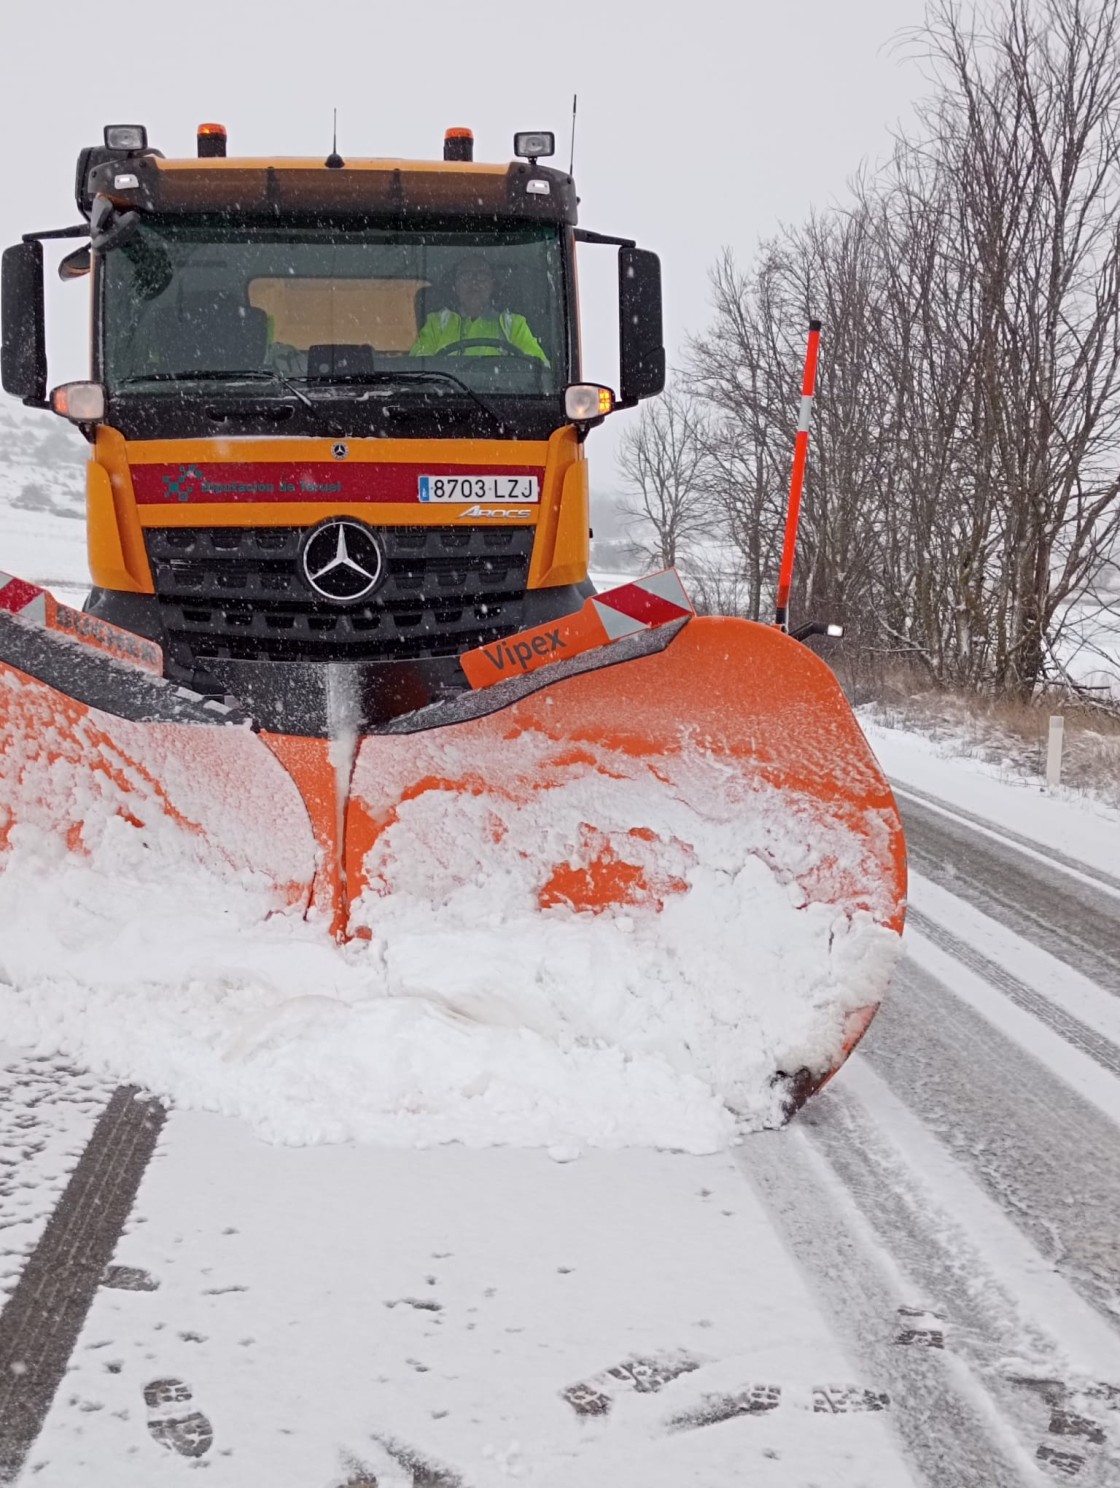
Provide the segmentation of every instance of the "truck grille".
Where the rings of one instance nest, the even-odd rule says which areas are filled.
[[[298,556],[308,528],[148,528],[145,541],[169,650],[182,662],[221,658],[261,661],[385,661],[449,657],[522,629],[525,591],[534,533],[531,527],[458,526],[377,528],[385,549],[387,576],[368,600],[340,606],[318,598],[304,580]]]

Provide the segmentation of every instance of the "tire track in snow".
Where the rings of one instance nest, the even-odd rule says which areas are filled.
[[[1113,994],[1120,995],[1120,913],[1115,898],[1059,871],[1051,873],[1036,857],[955,822],[933,810],[906,800],[901,807],[911,867],[952,893],[964,898],[1001,924],[1043,948]]]
[[[164,1120],[164,1108],[155,1100],[143,1099],[134,1087],[119,1087],[105,1109],[0,1317],[0,1481],[11,1482],[17,1477],[43,1425],[105,1269],[112,1256]]]
[[[1120,1325],[1120,1165],[1120,1137],[1113,1122],[923,969],[904,961],[893,993],[885,1002],[860,1049],[874,1070],[1032,1241],[1042,1255],[1113,1326]]]
[[[1005,995],[1014,1003],[1037,1018],[1072,1046],[1078,1049],[1110,1073],[1120,1078],[1120,1047],[1031,987],[921,912],[912,908],[907,913],[907,924]],[[911,963],[901,974],[904,978],[909,970],[916,970]]]
[[[1029,1453],[995,1420],[980,1391],[943,1351],[899,1344],[899,1307],[911,1306],[922,1294],[890,1256],[846,1192],[843,1177],[831,1170],[828,1151],[820,1151],[819,1120],[830,1122],[837,1103],[832,1086],[781,1132],[753,1134],[738,1151],[737,1161],[790,1250],[809,1277],[823,1309],[859,1362],[864,1378],[891,1395],[892,1421],[927,1488],[1021,1488],[1029,1468]]]
[[[1001,1441],[1011,1438],[1033,1467],[1046,1452],[1068,1452],[1079,1459],[1078,1483],[1102,1486],[1114,1483],[1120,1464],[1117,1424],[1109,1393],[1120,1372],[1120,1339],[1044,1265],[999,1201],[975,1192],[975,1178],[917,1116],[901,1115],[898,1097],[883,1086],[863,1058],[857,1058],[848,1078],[829,1088],[820,1101],[801,1114],[806,1138],[889,1261],[900,1271],[909,1306],[932,1313],[943,1330],[944,1349],[939,1355],[958,1390]],[[1055,1398],[1088,1400],[1087,1392],[1098,1392],[1092,1410],[1099,1441],[1064,1436],[1038,1383],[1048,1380]],[[934,1403],[935,1425],[949,1432],[956,1428],[943,1405]],[[1075,1379],[1067,1376],[1071,1356],[1090,1372]],[[989,1483],[985,1470],[977,1464],[966,1483]],[[848,1278],[841,1264],[830,1284],[843,1289]],[[935,1469],[930,1481],[942,1482]]]
[[[1095,865],[1088,864],[1055,848],[957,805],[945,801],[930,793],[911,785],[903,785],[892,782],[892,789],[896,797],[928,804],[941,817],[967,822],[976,827],[986,836],[1019,846],[1030,856],[1036,859],[1044,859],[1083,879],[1088,879],[1120,895],[1120,878],[1106,872]]]
[[[112,1082],[78,1071],[65,1058],[32,1056],[16,1050],[0,1049],[0,1311],[17,1282],[19,1273],[38,1240],[114,1088]]]

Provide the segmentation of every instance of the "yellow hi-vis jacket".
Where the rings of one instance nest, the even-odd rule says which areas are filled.
[[[506,310],[474,319],[463,316],[455,311],[446,309],[429,314],[409,354],[415,356],[431,356],[448,346],[477,339],[506,342],[516,349],[549,365],[546,355],[531,331],[524,316]],[[466,344],[460,354],[466,356],[499,356],[504,354],[499,346],[481,346]]]

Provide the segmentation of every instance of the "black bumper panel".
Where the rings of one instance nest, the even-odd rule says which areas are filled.
[[[329,738],[345,727],[365,733],[412,731],[458,720],[496,710],[514,700],[505,690],[512,685],[523,695],[563,675],[559,668],[546,670],[513,684],[502,684],[478,694],[470,693],[457,655],[395,660],[306,659],[280,660],[245,659],[234,656],[184,657],[168,644],[162,629],[165,607],[159,598],[94,589],[86,608],[101,619],[163,643],[169,673],[185,688],[220,700],[267,732]],[[590,584],[527,591],[519,597],[520,629],[536,626],[575,612],[592,591]],[[422,714],[426,720],[400,729],[402,717]],[[608,647],[598,665],[624,659]],[[94,704],[125,717],[139,716],[101,702]]]

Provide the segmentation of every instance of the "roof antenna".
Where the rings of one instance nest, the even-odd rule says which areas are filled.
[[[325,161],[326,168],[333,169],[338,169],[343,167],[345,163],[337,151],[337,106],[333,111],[333,132],[332,151]]]
[[[571,145],[569,175],[573,175],[574,163],[574,152],[578,95],[573,93],[572,121],[571,128]]]

